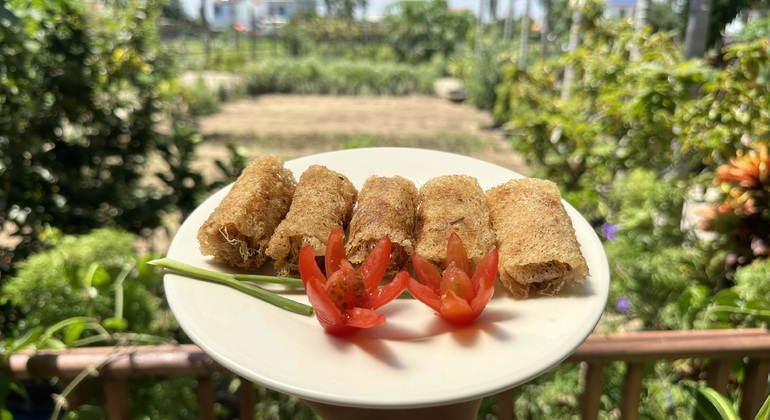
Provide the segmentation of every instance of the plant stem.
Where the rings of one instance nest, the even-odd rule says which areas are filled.
[[[260,283],[269,283],[293,286],[301,287],[304,285],[300,279],[294,278],[274,276],[263,275],[253,274],[232,274],[232,276],[235,280],[242,281]]]
[[[295,301],[255,286],[251,286],[245,283],[239,282],[234,275],[205,269],[197,267],[167,258],[151,260],[149,264],[159,266],[189,277],[212,282],[230,287],[237,290],[276,306],[303,315],[312,315],[313,311],[312,307]]]

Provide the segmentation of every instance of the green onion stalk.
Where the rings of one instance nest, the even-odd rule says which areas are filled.
[[[309,316],[313,314],[313,308],[309,306],[253,285],[248,284],[247,282],[280,284],[294,286],[302,286],[301,280],[292,278],[250,274],[233,274],[215,271],[201,268],[167,258],[161,258],[150,261],[149,264],[161,267],[188,277],[220,284],[237,290],[283,309],[296,313]]]

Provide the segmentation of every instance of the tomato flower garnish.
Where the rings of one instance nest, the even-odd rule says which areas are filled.
[[[414,297],[432,309],[442,318],[450,323],[462,326],[470,324],[479,316],[490,300],[494,293],[494,282],[497,275],[498,263],[498,250],[494,248],[484,256],[472,273],[466,251],[459,236],[453,232],[448,240],[445,267],[443,273],[427,259],[416,253],[411,256],[415,272],[420,281],[410,278],[407,288]]]
[[[346,258],[342,230],[336,229],[331,233],[327,242],[324,262],[326,277],[322,272],[316,261],[316,251],[307,243],[301,250],[299,256],[299,269],[301,278],[316,317],[326,332],[335,335],[346,335],[363,328],[375,327],[385,323],[385,316],[375,310],[396,298],[406,287],[410,277],[407,272],[399,272],[391,282],[379,288],[379,286],[386,272],[391,252],[391,240],[386,236],[379,240],[360,267],[356,270]]]

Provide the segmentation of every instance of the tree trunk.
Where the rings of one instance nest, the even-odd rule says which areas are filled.
[[[529,45],[530,23],[530,6],[531,0],[525,0],[525,5],[521,21],[520,46],[519,60],[518,64],[519,68],[526,68],[527,66]]]
[[[685,59],[704,56],[707,48],[708,30],[710,16],[711,12],[712,0],[690,0],[690,4],[685,39],[685,48],[684,53]]]
[[[475,54],[477,55],[481,53],[484,33],[484,27],[483,18],[486,1],[480,1],[479,4],[476,26]]]
[[[583,1],[575,1],[572,16],[568,46],[568,53],[574,53],[578,48],[580,40],[580,31],[582,23],[582,17]],[[565,68],[561,90],[561,99],[565,100],[571,98],[571,92],[574,76],[574,67],[569,63]]]
[[[638,61],[641,57],[640,43],[642,40],[643,33],[648,24],[649,20],[650,0],[637,0],[636,5],[634,19],[635,41],[636,43],[631,51],[631,61]]]
[[[505,42],[509,42],[512,37],[513,26],[514,10],[514,6],[515,0],[509,0],[508,13],[506,16],[504,28],[503,38]]]
[[[546,59],[550,55],[549,48],[550,41],[549,39],[551,31],[552,7],[552,0],[543,0],[544,15],[541,28],[540,37],[540,50],[542,59]]]
[[[498,4],[497,0],[489,0],[489,7],[490,23],[495,23],[497,19],[497,8]]]
[[[204,60],[207,61],[209,60],[211,49],[211,33],[210,29],[206,15],[206,0],[201,0],[200,10],[199,8],[201,26],[202,26],[204,46]]]

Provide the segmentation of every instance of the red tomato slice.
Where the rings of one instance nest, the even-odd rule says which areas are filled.
[[[435,311],[440,313],[441,307],[441,298],[434,290],[410,277],[407,287],[409,291],[415,298]]]
[[[346,324],[344,315],[335,305],[326,293],[323,286],[316,281],[311,280],[306,283],[306,291],[309,300],[314,309],[315,315],[324,330],[332,334],[341,335],[351,332],[350,328]]]
[[[438,295],[441,283],[441,274],[435,266],[428,260],[417,253],[413,253],[412,258],[413,266],[418,279],[425,285],[431,289],[434,293]]]
[[[380,239],[359,268],[358,273],[362,276],[365,287],[368,292],[372,292],[378,287],[386,272],[390,260],[391,248],[391,241],[387,235]]]
[[[472,278],[472,282],[474,286],[474,289],[478,294],[480,278],[488,279],[493,284],[498,272],[498,268],[499,254],[497,248],[493,248],[490,252],[485,255],[479,263],[476,268]]]
[[[301,250],[298,258],[299,272],[304,286],[307,290],[307,281],[312,280],[318,281],[322,285],[326,283],[326,279],[320,269],[315,259],[316,255],[315,251],[311,245],[305,244]]]
[[[357,279],[355,271],[345,259],[340,269],[332,273],[327,280],[325,287],[326,294],[337,308],[342,311],[349,310],[360,305],[363,295],[358,291],[363,292],[361,281]]]
[[[452,291],[459,297],[469,302],[475,297],[474,287],[470,279],[464,271],[452,263],[444,270],[440,287],[440,295],[444,295],[451,291]]]
[[[479,287],[477,294],[470,303],[473,312],[478,316],[483,310],[491,299],[494,293],[494,278],[482,277],[477,284]]]
[[[379,288],[372,294],[367,306],[373,309],[376,309],[388,303],[398,297],[406,287],[410,279],[409,273],[402,271],[397,274],[391,281],[391,282]]]
[[[463,271],[466,275],[470,277],[472,273],[470,263],[468,259],[467,252],[460,237],[456,232],[452,232],[448,240],[445,262],[445,268],[449,267],[452,264]]]
[[[443,298],[439,314],[442,318],[451,323],[457,325],[467,325],[473,322],[477,318],[480,313],[475,313],[475,312],[464,298],[460,297],[451,290],[450,289]]]
[[[334,229],[330,234],[327,241],[324,261],[325,263],[325,271],[327,277],[339,269],[341,261],[346,258],[344,243],[343,234],[341,229]]]
[[[347,320],[347,326],[357,328],[371,328],[385,324],[386,320],[385,315],[378,313],[371,309],[356,307],[347,312],[348,317]]]

